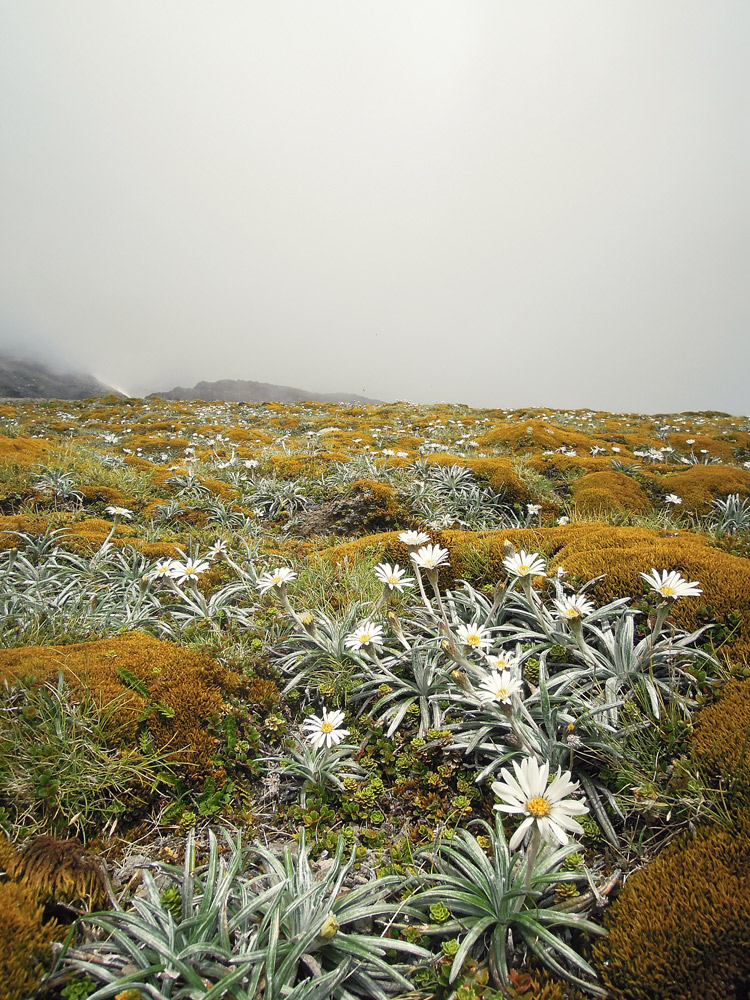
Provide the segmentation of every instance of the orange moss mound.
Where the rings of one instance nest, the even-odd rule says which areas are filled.
[[[82,494],[84,498],[84,502],[93,503],[101,503],[114,506],[119,506],[134,510],[135,502],[112,487],[98,486],[87,486],[77,487],[78,492]]]
[[[89,556],[98,549],[108,535],[112,522],[97,518],[75,521],[76,515],[70,512],[58,512],[51,516],[39,515],[18,515],[0,516],[0,550],[16,548],[20,542],[18,534],[43,535],[48,529],[62,526],[69,530],[58,536],[57,542],[62,548]],[[145,554],[149,559],[176,558],[180,555],[176,544],[166,541],[146,542],[134,535],[126,523],[117,526],[115,535],[110,542],[117,547],[131,546]]]
[[[646,513],[652,508],[646,491],[636,480],[622,472],[612,470],[587,473],[572,485],[571,495],[579,513],[590,514],[602,513],[606,511],[618,511],[636,514]]]
[[[666,492],[672,492],[680,496],[683,501],[682,509],[691,513],[704,514],[709,513],[713,499],[726,498],[730,493],[750,494],[750,471],[733,467],[702,465],[695,465],[684,470],[664,477],[661,481]]]
[[[50,525],[50,519],[43,515],[9,515],[0,517],[0,550],[15,548],[19,545],[18,534],[28,534],[34,536],[43,535]]]
[[[718,702],[703,709],[695,718],[691,744],[693,759],[706,775],[723,776],[727,779],[730,791],[744,796],[747,803],[747,794],[750,789],[750,681],[733,681],[726,685]]]
[[[59,538],[59,544],[66,549],[85,555],[91,555],[101,546],[107,537],[112,527],[112,521],[93,517],[71,523],[69,532]],[[138,539],[129,524],[118,524],[112,539],[113,544],[132,544]]]
[[[564,446],[571,449],[589,450],[595,443],[602,447],[607,447],[607,440],[602,438],[536,418],[520,420],[500,424],[478,439],[480,447],[505,447],[517,452],[553,450]]]
[[[683,835],[644,870],[638,871],[627,881],[619,898],[606,913],[605,923],[610,935],[595,946],[596,965],[612,1000],[732,1000],[747,995],[743,988],[750,976],[750,833],[746,817],[733,831],[702,827],[694,838]]]
[[[0,981],[6,1000],[28,1000],[53,962],[51,944],[64,938],[67,929],[53,919],[45,922],[44,905],[33,897],[26,888],[11,882],[0,883]]]
[[[125,465],[138,471],[143,472],[154,472],[154,470],[162,468],[154,463],[145,459],[135,456],[127,456],[125,459]]]
[[[8,437],[0,436],[0,462],[8,463],[9,462],[24,466],[33,465],[41,461],[50,447],[50,442],[46,440],[27,437]]]
[[[566,474],[581,472],[609,472],[614,471],[612,465],[612,456],[604,455],[593,456],[589,454],[571,456],[560,453],[552,455],[534,455],[525,460],[528,467],[554,480],[564,478]],[[630,456],[621,453],[617,458],[630,462]],[[649,472],[644,469],[644,474],[648,476]]]
[[[125,694],[116,721],[123,726],[121,740],[135,741],[140,718],[151,707],[146,723],[157,747],[175,752],[175,759],[191,766],[185,780],[190,782],[213,771],[212,757],[217,753],[217,740],[208,731],[210,721],[223,712],[222,690],[235,688],[233,676],[205,653],[192,651],[142,633],[131,633],[109,639],[63,646],[39,646],[0,650],[0,679],[11,681],[22,676],[34,676],[40,679],[52,677],[61,669],[73,688],[85,682],[104,705]],[[126,681],[131,674],[149,690],[147,698]],[[157,709],[159,705],[167,706],[173,717]]]
[[[531,494],[514,469],[510,458],[500,457],[498,458],[483,458],[469,459],[466,463],[477,478],[485,480],[490,487],[502,497],[503,501],[509,504],[525,504],[531,500]]]

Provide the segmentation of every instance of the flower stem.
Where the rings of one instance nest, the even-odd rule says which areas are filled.
[[[537,825],[533,824],[531,838],[526,855],[526,868],[524,880],[524,890],[529,889],[541,841],[541,835]]]

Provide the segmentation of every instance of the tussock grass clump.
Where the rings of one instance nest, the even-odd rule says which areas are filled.
[[[60,671],[74,690],[90,689],[92,696],[104,706],[115,704],[113,723],[118,729],[118,742],[125,746],[134,743],[145,727],[158,751],[170,753],[172,760],[187,765],[183,779],[191,783],[216,770],[212,760],[217,750],[217,738],[208,732],[209,722],[223,712],[222,689],[234,687],[234,677],[203,651],[193,651],[142,633],[131,633],[107,639],[67,646],[15,648],[0,651],[0,678],[12,681],[33,675],[42,680],[54,676]]]
[[[18,681],[0,693],[0,795],[5,821],[26,832],[76,833],[87,837],[102,824],[115,823],[126,813],[140,810],[149,802],[161,776],[167,774],[168,766],[163,756],[147,745],[123,745],[113,719],[118,706],[116,702],[103,709],[84,685],[73,694],[60,673],[56,682]],[[59,867],[63,861],[59,857],[55,863]]]

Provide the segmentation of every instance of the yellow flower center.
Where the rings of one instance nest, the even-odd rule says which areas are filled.
[[[505,688],[499,688],[496,693],[496,696],[500,699],[507,697],[508,693],[507,689]]]
[[[665,597],[669,597],[673,596],[675,592],[674,588],[668,585],[664,585],[664,586],[660,588],[659,592]]]
[[[527,801],[526,808],[528,813],[535,818],[540,818],[546,816],[550,811],[550,804],[546,798],[542,796],[538,796]]]
[[[565,616],[569,619],[577,618],[579,614],[578,609],[570,607],[565,610]]]
[[[329,722],[324,722],[321,726],[321,732],[325,734],[330,734],[333,730],[333,725]]]
[[[527,573],[530,571],[530,567],[526,564],[519,564],[518,568],[518,572],[521,573]]]
[[[471,646],[478,646],[481,641],[480,635],[473,633],[468,635],[466,639],[466,643]]]
[[[369,644],[371,640],[371,636],[369,632],[364,632],[359,635],[359,640],[361,644]]]

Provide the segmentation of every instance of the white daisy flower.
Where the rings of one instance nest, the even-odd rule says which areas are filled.
[[[276,587],[280,588],[297,578],[297,573],[287,567],[278,567],[272,571],[265,573],[256,580],[256,587],[264,594]]]
[[[399,564],[392,565],[385,563],[381,563],[375,566],[375,573],[378,580],[379,580],[392,591],[395,589],[402,592],[405,587],[413,586],[415,580],[411,577],[406,577],[406,569],[400,568]]]
[[[382,626],[369,621],[365,621],[355,631],[346,636],[345,641],[345,646],[349,649],[356,651],[360,649],[371,645],[380,647],[382,644]]]
[[[518,657],[515,654],[502,652],[498,654],[487,654],[486,659],[493,672],[512,671],[517,670],[519,665]]]
[[[583,617],[592,613],[595,609],[595,605],[578,594],[572,597],[564,597],[559,600],[555,599],[554,603],[561,617],[570,621],[579,620]]]
[[[664,498],[664,502],[669,504],[676,505],[681,505],[683,501],[681,497],[673,493],[668,493]]]
[[[120,506],[109,505],[105,509],[105,513],[109,514],[111,517],[122,518],[127,520],[131,519],[133,515],[130,509]]]
[[[148,579],[169,578],[173,578],[173,567],[175,560],[171,559],[164,559],[156,562],[147,575]]]
[[[214,560],[228,551],[229,544],[227,540],[219,540],[207,550],[207,558]]]
[[[577,789],[579,783],[571,781],[571,771],[561,772],[559,768],[552,782],[548,784],[549,762],[539,765],[533,757],[527,757],[519,764],[513,760],[515,779],[506,768],[501,768],[502,781],[492,782],[492,792],[503,801],[493,807],[497,810],[512,814],[523,814],[525,818],[510,840],[509,849],[514,850],[520,845],[527,831],[535,824],[543,841],[551,844],[567,845],[570,833],[581,834],[585,831],[573,816],[587,814],[588,808],[583,801],[565,797]]]
[[[398,538],[402,543],[410,547],[417,547],[429,542],[431,537],[426,532],[409,530],[399,533]]]
[[[484,650],[490,646],[492,640],[487,629],[476,624],[467,625],[461,624],[457,628],[456,632],[458,637],[463,644],[475,649]]]
[[[324,707],[321,718],[314,714],[302,723],[303,730],[308,730],[305,734],[308,743],[315,749],[319,749],[324,746],[329,748],[342,742],[349,733],[349,729],[339,728],[345,717],[344,712],[339,710],[328,711]]]
[[[703,592],[698,582],[688,582],[679,572],[665,570],[660,573],[653,567],[650,574],[641,573],[640,575],[649,586],[664,598],[670,600],[676,600],[682,597],[701,595]]]
[[[433,570],[442,565],[447,565],[449,562],[449,551],[438,545],[433,545],[429,544],[419,548],[416,553],[411,553],[410,558],[415,565],[428,570]]]
[[[173,561],[171,574],[173,579],[178,583],[184,583],[190,580],[197,579],[199,575],[207,571],[211,567],[208,561],[189,558],[184,563],[177,560]]]
[[[494,670],[481,681],[478,690],[481,702],[497,701],[503,704],[511,704],[512,696],[521,692],[523,682],[508,670]]]
[[[543,576],[547,575],[545,570],[546,564],[544,558],[537,553],[528,553],[522,549],[521,551],[503,559],[503,565],[509,573],[515,576],[520,577]]]

